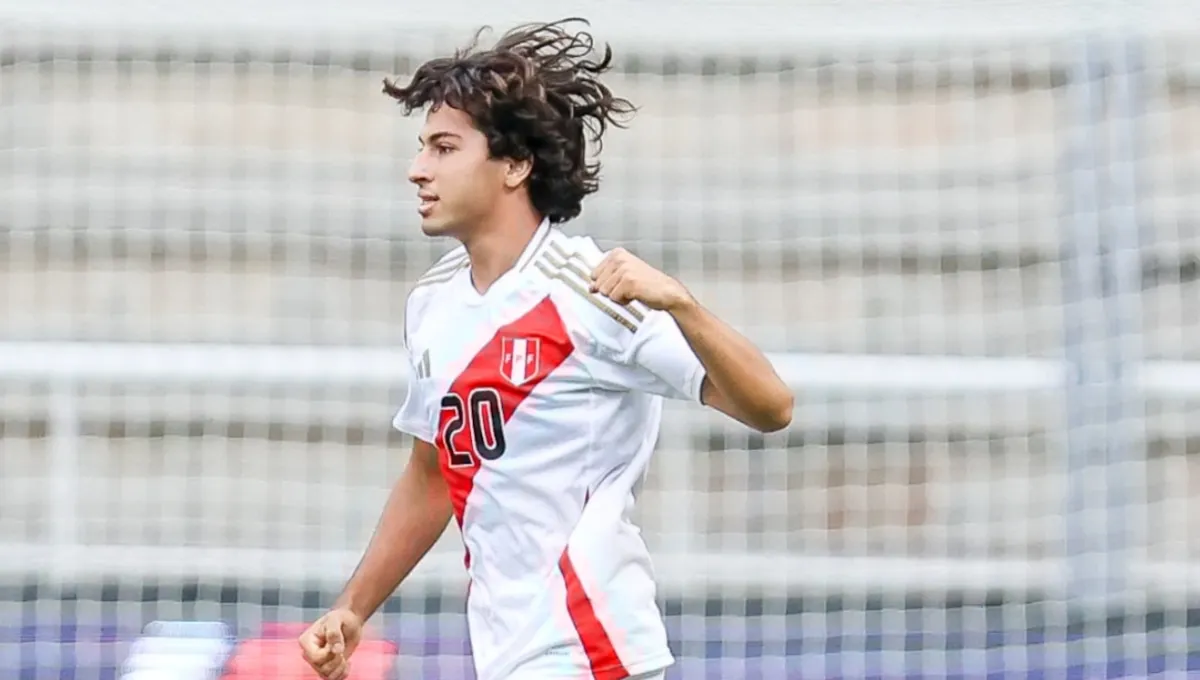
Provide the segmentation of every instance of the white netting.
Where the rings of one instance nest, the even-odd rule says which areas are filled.
[[[604,147],[605,183],[573,228],[628,247],[686,281],[704,302],[768,350],[800,397],[792,431],[762,438],[694,407],[673,407],[638,512],[655,556],[677,666],[671,677],[1091,677],[1200,669],[1193,608],[1200,563],[1200,475],[1192,475],[1200,417],[1200,214],[1195,197],[1200,170],[1200,32],[1105,33],[1085,42],[1074,28],[1118,5],[1023,7],[916,2],[920,16],[866,1],[818,5],[606,10],[596,31],[619,49],[611,87],[642,107],[631,131],[614,131]],[[61,1],[52,12],[0,2],[0,292],[0,676],[110,678],[148,620],[224,621],[241,639],[263,635],[265,623],[307,621],[328,605],[358,559],[410,444],[387,427],[406,378],[400,346],[403,301],[412,282],[450,244],[427,241],[416,228],[406,170],[419,120],[405,120],[379,92],[381,81],[460,44],[475,22],[534,18],[489,2],[436,31],[362,0],[337,8],[211,3],[183,8],[144,7],[127,23],[103,4]],[[398,677],[454,677],[465,669],[460,543],[451,531],[375,625],[399,646]],[[1188,8],[1166,2],[1143,13],[1161,18]],[[153,628],[154,645],[179,631]]]

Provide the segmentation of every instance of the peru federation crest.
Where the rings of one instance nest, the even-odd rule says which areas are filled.
[[[519,386],[533,379],[537,374],[540,367],[540,338],[514,338],[502,337],[500,374],[514,386]]]

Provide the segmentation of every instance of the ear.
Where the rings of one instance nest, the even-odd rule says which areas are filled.
[[[515,189],[525,182],[531,173],[532,169],[532,159],[518,160],[510,159],[506,161],[505,178],[505,184],[510,189]]]

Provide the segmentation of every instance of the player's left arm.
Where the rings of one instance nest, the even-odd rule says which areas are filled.
[[[622,305],[637,301],[649,308],[670,314],[706,372],[700,393],[702,402],[749,426],[764,432],[777,431],[789,425],[793,414],[794,396],[767,358],[751,341],[701,305],[681,282],[650,265],[623,249],[618,248],[607,253],[592,273],[592,289]]]

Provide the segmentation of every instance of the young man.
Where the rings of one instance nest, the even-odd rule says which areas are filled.
[[[471,49],[423,64],[405,88],[388,82],[384,90],[409,112],[428,110],[409,178],[417,186],[424,234],[451,237],[461,242],[418,281],[406,304],[405,334],[414,374],[393,425],[415,437],[411,459],[393,491],[365,556],[334,607],[300,637],[303,654],[324,679],[343,679],[363,625],[437,540],[452,515],[461,529],[470,584],[467,609],[475,665],[480,680],[559,678],[660,678],[672,664],[646,547],[629,517],[635,483],[643,475],[658,435],[663,397],[701,402],[761,431],[779,430],[790,423],[794,398],[760,351],[700,305],[682,284],[621,249],[603,253],[590,238],[566,235],[556,226],[579,215],[583,198],[598,188],[598,166],[586,160],[586,145],[634,107],[596,80],[611,64],[609,49],[594,62],[591,35],[567,30],[565,21],[514,29],[490,49]]]

